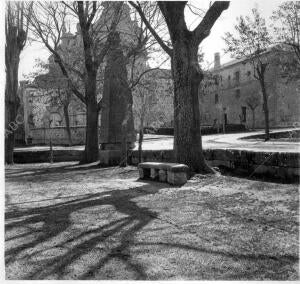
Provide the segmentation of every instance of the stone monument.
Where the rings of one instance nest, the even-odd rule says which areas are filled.
[[[100,150],[100,163],[103,165],[119,165],[124,157],[124,151],[134,147],[134,143],[136,140],[136,135],[134,129],[132,106],[133,102],[131,89],[129,88],[127,75],[126,60],[122,50],[119,32],[114,32],[113,36],[111,36],[111,46],[108,52],[104,76],[103,97],[103,101],[101,113],[100,141],[101,145]]]

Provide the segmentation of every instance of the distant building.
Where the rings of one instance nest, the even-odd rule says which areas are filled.
[[[66,123],[62,104],[56,103],[59,95],[53,90],[47,90],[39,89],[35,84],[29,84],[25,82],[21,82],[21,89],[24,118],[25,142],[32,144],[48,144],[51,139],[54,144],[68,144],[69,142],[67,136]],[[74,96],[72,95],[68,109],[70,122],[70,127],[73,144],[84,144],[84,139],[86,122],[85,113],[85,105]]]
[[[35,81],[31,83],[21,82],[20,90],[22,103],[22,110],[24,114],[24,136],[25,143],[40,144],[48,144],[50,140],[55,144],[69,144],[66,127],[66,120],[62,104],[56,103],[59,101],[59,97],[55,89],[41,89]],[[68,109],[70,124],[71,135],[73,144],[84,144],[85,140],[86,114],[85,105],[74,95],[72,95]],[[131,19],[129,6],[125,4],[123,7],[123,13],[118,24],[117,29],[120,33],[121,42],[125,52],[127,47],[130,47],[136,39],[135,34],[137,27],[136,22]],[[62,54],[69,56],[69,51],[73,51],[77,52],[81,50],[79,47],[82,43],[80,33],[80,27],[77,23],[77,30],[75,34],[71,33],[64,28],[61,43],[59,49],[66,52]],[[100,34],[106,33],[104,22],[111,20],[111,10],[107,3],[103,3],[104,10],[98,22],[95,23],[95,29]],[[164,84],[164,80],[170,80],[170,78],[165,78],[163,74],[165,72],[155,69],[153,79]],[[147,62],[147,58],[146,54],[142,54],[136,59],[140,68],[146,68]],[[55,64],[53,54],[49,58],[49,63]],[[166,125],[169,125],[168,120],[172,120],[168,114],[166,119]],[[167,95],[168,104],[173,103]],[[99,117],[99,130],[101,121],[101,111]],[[99,99],[102,95],[100,85],[99,92]],[[132,69],[128,68],[128,78]],[[83,68],[78,65],[78,69]],[[155,96],[156,100],[160,96]]]
[[[212,75],[212,84],[208,85],[202,94],[201,99],[201,108],[202,125],[227,124],[243,124],[250,129],[252,125],[252,113],[251,109],[247,103],[247,98],[257,96],[260,101],[259,105],[255,110],[255,126],[258,128],[264,128],[264,118],[261,89],[259,81],[254,78],[253,68],[250,62],[246,59],[234,60],[222,65],[220,61],[220,54],[216,52],[214,60],[214,68],[210,71]],[[266,72],[266,84],[269,97],[268,103],[269,109],[270,127],[279,127],[290,126],[294,123],[300,121],[300,77],[297,79],[287,79],[287,76],[283,74],[277,59],[279,53],[277,49],[271,48],[262,55],[268,59],[269,65]]]

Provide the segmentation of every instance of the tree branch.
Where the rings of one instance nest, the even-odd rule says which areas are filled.
[[[139,4],[134,3],[133,1],[129,1],[129,4],[136,9],[136,10],[139,14],[142,20],[153,36],[157,41],[164,51],[170,56],[172,56],[173,52],[173,50],[165,44],[161,37],[158,35],[149,22],[146,17]]]
[[[215,1],[206,13],[204,17],[198,26],[194,29],[193,34],[194,38],[196,39],[198,43],[201,43],[210,33],[210,31],[213,26],[224,10],[228,9],[230,1]]]

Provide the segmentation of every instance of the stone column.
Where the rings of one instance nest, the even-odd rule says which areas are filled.
[[[124,147],[124,142],[126,139],[127,149],[128,149],[133,147],[136,140],[136,135],[134,129],[132,106],[133,102],[132,93],[129,87],[128,82],[126,64],[126,59],[122,51],[120,37],[118,32],[115,32],[111,39],[111,47],[107,55],[106,68],[105,66],[103,93],[103,106],[101,112],[100,143],[101,143],[100,152],[100,162],[104,165],[119,165],[122,161],[122,145]]]

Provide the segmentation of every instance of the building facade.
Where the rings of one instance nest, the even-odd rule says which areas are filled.
[[[264,117],[261,88],[259,82],[254,76],[254,69],[250,61],[244,59],[232,61],[222,65],[220,61],[220,54],[216,52],[214,60],[214,67],[210,72],[210,84],[203,86],[200,98],[201,103],[202,125],[242,124],[249,128],[253,128],[253,117],[255,121],[255,128],[263,128],[265,124]],[[268,63],[265,78],[268,97],[269,115],[270,127],[283,127],[290,126],[300,121],[300,76],[297,78],[289,78],[288,74],[283,74],[278,59],[278,51],[275,49],[270,49],[262,55]],[[257,104],[254,110],[254,117],[251,102]]]
[[[66,118],[66,112],[57,88],[53,87],[40,87],[37,78],[31,83],[21,82],[21,97],[24,113],[25,144],[49,144],[50,140],[53,144],[66,145],[70,144],[66,121],[69,120],[69,128],[72,144],[85,144],[86,112],[85,105],[74,95],[70,96],[70,101],[67,108],[68,118]],[[77,31],[73,34],[64,28],[61,43],[59,49],[64,60],[70,65],[74,65],[74,59],[79,62],[75,67],[79,70],[83,70],[84,66],[76,59],[82,57],[82,42],[79,25],[77,23]],[[130,7],[124,3],[122,15],[116,28],[120,35],[123,52],[126,54],[131,46],[135,46],[135,42],[138,34],[138,27],[135,21],[130,18]],[[95,30],[101,35],[107,32],[106,27],[108,26],[107,21],[111,20],[112,16],[111,5],[104,3],[103,11],[99,19],[95,24]],[[140,70],[134,71],[141,73],[148,68],[147,54],[139,54],[139,57],[135,58],[135,63]],[[99,74],[97,89],[98,102],[102,96],[103,80],[101,73],[103,77],[106,61],[101,66],[102,71]],[[170,78],[165,78],[161,73],[159,69],[154,72],[157,75],[152,77],[153,82],[164,84],[165,81],[170,82]],[[57,65],[52,55],[48,59],[50,67]],[[131,78],[131,62],[129,61],[127,66],[128,74],[128,78]],[[49,73],[37,76],[40,79],[45,76],[44,80],[49,81]],[[99,117],[99,130],[98,135],[100,135],[101,117],[101,111]],[[136,128],[137,130],[138,119],[134,118]],[[158,98],[161,97],[154,94],[158,105]],[[133,91],[133,97],[139,92]],[[165,120],[169,120],[170,116],[169,114]],[[155,93],[161,94],[160,89]],[[51,78],[56,81],[61,79]],[[77,83],[80,85],[80,79]],[[55,82],[52,83],[55,87]]]

